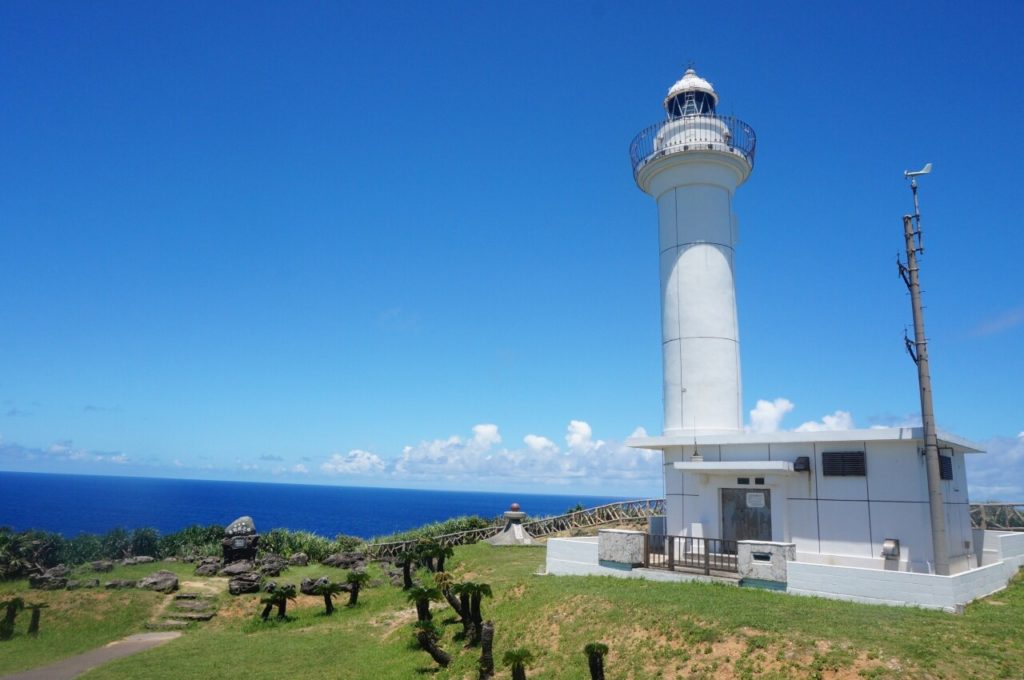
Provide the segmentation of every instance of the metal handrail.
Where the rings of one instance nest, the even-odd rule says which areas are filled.
[[[664,514],[664,499],[642,499],[617,502],[556,516],[531,520],[522,524],[523,528],[533,537],[540,537],[563,531],[600,525],[624,520],[641,519]],[[446,547],[469,544],[494,536],[502,531],[506,520],[499,520],[497,524],[487,527],[437,536],[431,539]],[[366,552],[369,556],[379,559],[397,556],[407,548],[415,544],[419,539],[370,544],[366,545]]]
[[[737,542],[733,540],[669,535],[645,534],[644,566],[648,568],[658,568],[673,571],[679,568],[697,570],[709,576],[712,571],[725,572],[738,572]]]
[[[630,143],[630,158],[635,179],[643,166],[654,159],[677,153],[708,150],[734,154],[743,157],[753,167],[756,148],[756,135],[752,127],[734,116],[721,116],[713,114],[698,114],[664,120],[649,126],[638,133]]]

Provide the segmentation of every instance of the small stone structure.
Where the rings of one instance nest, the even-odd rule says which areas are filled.
[[[255,561],[259,539],[252,517],[242,516],[232,522],[225,530],[225,536],[222,542],[224,561],[226,565],[239,560]]]
[[[489,544],[497,546],[524,545],[532,545],[534,541],[532,536],[528,533],[522,525],[522,520],[526,517],[526,513],[522,512],[519,504],[514,502],[504,514],[506,524],[503,530],[498,534],[484,540]]]
[[[737,542],[737,565],[741,583],[746,580],[750,580],[777,583],[784,588],[787,581],[787,562],[796,561],[796,543],[771,542],[743,540]]]
[[[600,529],[599,534],[598,553],[599,563],[605,562],[630,566],[642,566],[645,561],[644,551],[645,541],[645,533],[640,531],[613,529]]]

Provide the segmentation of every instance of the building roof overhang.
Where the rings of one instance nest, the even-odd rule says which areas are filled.
[[[689,472],[696,472],[706,474],[724,474],[728,475],[743,474],[759,475],[770,474],[795,474],[793,462],[775,460],[773,461],[753,461],[731,462],[707,461],[674,462],[674,468]]]
[[[751,445],[795,444],[799,443],[834,444],[867,442],[916,441],[923,443],[923,427],[905,428],[879,428],[805,432],[785,431],[767,433],[753,432],[738,432],[714,434],[695,434],[685,430],[675,435],[633,437],[626,440],[627,447],[660,450],[684,446]],[[980,453],[985,452],[981,445],[954,434],[938,430],[937,435],[940,447],[951,447],[960,453]]]

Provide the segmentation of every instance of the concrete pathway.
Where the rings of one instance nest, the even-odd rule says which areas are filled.
[[[0,677],[0,680],[70,680],[102,664],[161,645],[180,636],[181,632],[156,632],[131,635],[121,640],[110,643],[103,647],[40,668]]]

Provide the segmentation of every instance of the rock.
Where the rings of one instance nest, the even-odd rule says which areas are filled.
[[[309,561],[308,555],[302,552],[297,552],[290,557],[288,561],[290,566],[307,566]]]
[[[46,570],[43,575],[50,578],[66,578],[72,571],[66,566],[62,564],[59,564]]]
[[[347,569],[361,569],[365,567],[365,555],[358,553],[336,553],[329,556],[322,561],[323,565]]]
[[[229,590],[230,594],[235,595],[259,592],[260,588],[260,582],[262,577],[259,572],[247,572],[233,577],[229,582]]]
[[[128,589],[135,588],[137,583],[135,580],[114,580],[106,582],[103,586],[107,589]]]
[[[48,590],[61,590],[65,588],[68,581],[66,578],[57,576],[48,576],[45,574],[36,574],[29,577],[29,585],[31,589]]]
[[[138,581],[137,587],[165,593],[170,593],[178,589],[178,576],[171,571],[161,570],[143,578]]]
[[[109,560],[100,560],[96,561],[90,562],[91,569],[95,572],[109,572],[113,570],[114,566],[113,562]]]
[[[303,578],[300,584],[300,593],[307,595],[316,595],[316,588],[329,582],[328,577],[321,577],[316,579],[308,578]]]
[[[219,571],[219,575],[232,577],[247,573],[252,571],[254,566],[252,562],[245,560],[240,560],[227,565]]]
[[[225,530],[225,537],[246,536],[256,535],[256,531],[253,519],[249,516],[242,516],[233,521]]]
[[[155,558],[148,556],[135,556],[133,557],[126,558],[122,561],[122,565],[127,566],[150,563],[154,562]]]
[[[222,562],[219,558],[213,557],[206,557],[201,560],[197,566],[194,573],[198,576],[213,576],[217,574],[222,567]]]
[[[265,576],[279,576],[282,571],[288,568],[288,563],[282,556],[274,554],[265,554],[258,562],[260,570]]]
[[[99,588],[99,579],[84,579],[82,580],[68,580],[66,584],[66,590],[74,590],[82,588]]]
[[[162,561],[166,563],[174,563],[178,562],[178,558],[172,556],[170,557],[164,557]]]

